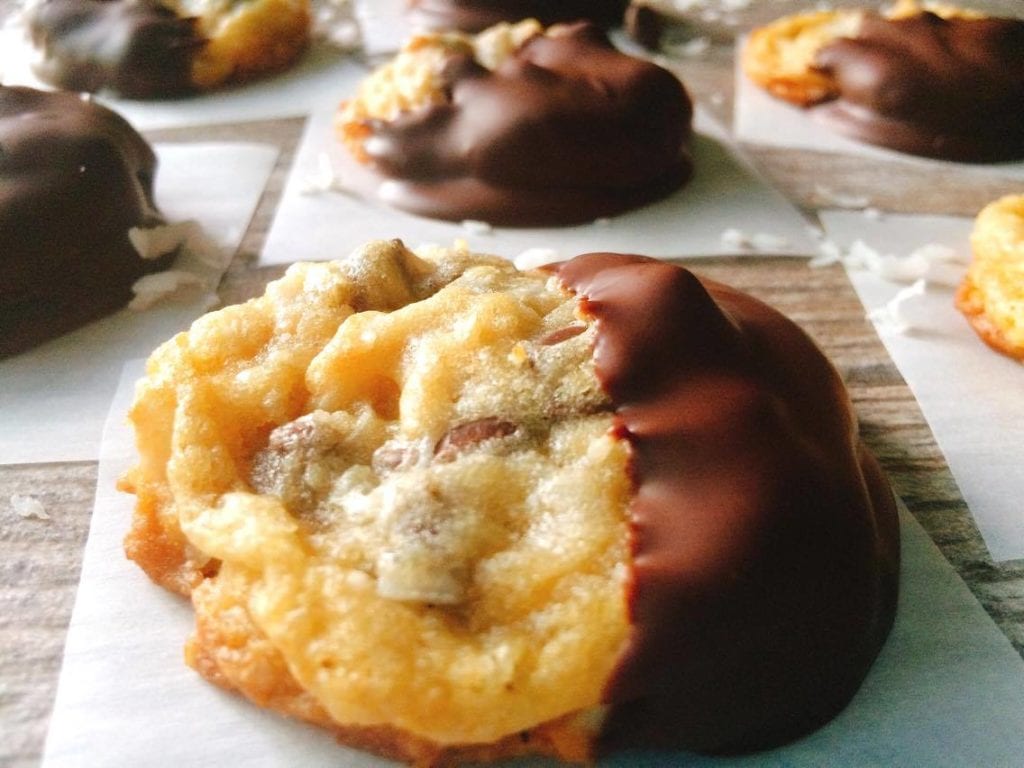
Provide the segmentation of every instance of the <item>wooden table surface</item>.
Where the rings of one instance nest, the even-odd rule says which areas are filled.
[[[993,564],[920,409],[870,324],[842,268],[808,269],[805,260],[749,257],[702,260],[697,268],[704,274],[736,285],[774,304],[808,331],[836,364],[850,388],[865,439],[887,470],[897,492],[1019,652],[1024,656],[1024,561]],[[38,765],[51,710],[93,502],[97,473],[97,462],[0,465],[0,766],[24,768]],[[744,148],[770,181],[807,211],[829,202],[816,197],[823,178],[834,189],[866,197],[880,210],[973,215],[995,196],[1021,190],[1021,184],[984,169],[912,165],[801,151],[749,146]],[[254,266],[278,201],[304,121],[288,120],[152,132],[147,137],[157,141],[250,140],[274,143],[283,151],[242,244],[219,290],[223,303],[233,303],[261,293],[265,283],[283,270]],[[732,105],[732,45],[723,40],[702,58],[671,61],[698,101],[729,125]],[[51,519],[45,521],[19,517],[8,501],[16,493],[41,499]],[[785,3],[775,1],[772,9],[785,10]]]

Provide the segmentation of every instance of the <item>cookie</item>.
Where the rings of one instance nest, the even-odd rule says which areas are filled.
[[[243,0],[227,4],[213,0],[42,0],[28,9],[27,20],[31,41],[40,56],[34,66],[36,74],[47,83],[64,89],[92,92],[107,90],[128,98],[149,99],[181,95],[253,79],[284,68],[294,62],[307,45],[310,34],[310,8],[308,0]]]
[[[1024,363],[1024,195],[1011,195],[1002,198],[985,207],[977,217],[971,240],[973,260],[956,296],[956,304],[980,337],[992,348]]]
[[[165,268],[173,254],[153,259],[142,259],[129,240],[129,230],[163,223],[152,196],[157,159],[149,145],[127,122],[111,110],[71,93],[48,93],[26,88],[0,86],[0,327],[0,357],[13,355],[114,311],[132,300],[132,285],[143,275]]]
[[[653,64],[619,53],[597,27],[584,23],[543,29],[536,21],[525,21],[515,25],[498,25],[476,36],[451,33],[413,37],[395,59],[373,73],[340,109],[336,121],[337,132],[347,150],[342,182],[392,206],[426,217],[454,220],[470,219],[511,226],[569,225],[612,215],[658,200],[681,187],[693,172],[689,148],[692,105],[683,85],[669,72]]]
[[[658,746],[712,751],[752,749],[788,740],[830,719],[853,695],[892,624],[897,587],[898,537],[894,499],[877,465],[859,442],[850,402],[834,369],[796,325],[751,297],[671,265],[633,256],[594,253],[542,271],[518,272],[509,262],[455,248],[412,251],[393,241],[370,243],[343,262],[295,265],[260,298],[206,316],[152,354],[131,411],[141,460],[122,485],[139,498],[126,552],[158,583],[192,597],[197,620],[186,658],[207,678],[263,704],[329,728],[344,742],[424,766],[539,752],[578,762],[622,748]]]
[[[409,0],[409,16],[415,25],[426,29],[443,30],[455,29],[470,32],[478,32],[501,22],[515,22],[531,18],[536,19],[546,26],[562,22],[589,20],[606,27],[618,25],[622,20],[628,0],[524,0]]]
[[[1024,157],[1024,130],[1018,116],[1024,113],[1024,20],[988,17],[946,5],[921,5],[909,0],[882,14],[864,10],[819,11],[786,17],[753,32],[743,50],[742,65],[748,77],[777,97],[810,110],[812,115],[833,130],[852,138],[915,155],[967,162],[997,162]]]

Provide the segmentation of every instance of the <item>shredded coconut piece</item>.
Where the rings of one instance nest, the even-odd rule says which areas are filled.
[[[730,228],[723,231],[720,237],[720,242],[724,247],[736,250],[752,250],[760,252],[775,253],[786,250],[790,245],[789,241],[783,237],[768,233],[756,233],[752,235],[748,235],[741,230],[734,228]]]
[[[135,282],[132,287],[135,296],[128,305],[130,309],[138,311],[148,309],[163,298],[187,288],[201,286],[205,283],[200,276],[193,273],[181,270],[167,270],[167,271],[146,275]]]
[[[488,235],[493,234],[493,228],[488,222],[468,219],[462,221],[461,225],[469,234],[478,235]]]
[[[750,239],[751,246],[756,250],[762,252],[780,252],[786,250],[790,247],[789,241],[785,238],[777,235],[766,233],[756,233]]]
[[[877,208],[873,207],[868,207],[863,210],[863,215],[868,219],[874,221],[878,221],[882,219],[884,215],[882,211]]]
[[[867,208],[871,202],[867,196],[849,194],[837,191],[823,184],[815,184],[814,189],[816,196],[822,200],[824,204],[833,207],[849,209],[858,209]]]
[[[711,48],[711,40],[707,37],[701,36],[690,39],[678,41],[670,40],[663,43],[663,48],[669,53],[676,56],[684,58],[699,58],[705,56]]]
[[[906,312],[907,306],[916,298],[924,295],[926,290],[926,283],[925,279],[919,279],[912,284],[899,290],[893,298],[883,306],[869,311],[867,317],[875,324],[879,331],[904,334],[916,326]]]
[[[833,264],[842,263],[844,255],[840,246],[832,240],[826,239],[822,239],[818,244],[819,255],[811,259],[808,263],[811,268],[819,268],[829,266]]]
[[[356,17],[353,0],[317,0],[312,31],[313,35],[328,42],[343,51],[352,52],[359,50],[362,44],[362,33]]]
[[[710,102],[713,106],[722,106],[725,101],[725,96],[720,92],[714,92],[708,97]]]
[[[611,219],[606,217],[596,219],[592,222],[594,226],[603,228],[611,225]]]
[[[182,235],[177,256],[171,268],[163,272],[143,276],[131,287],[135,296],[128,306],[132,310],[141,311],[149,308],[158,302],[178,294],[194,295],[197,287],[210,294],[214,291],[233,254],[210,238],[198,223],[191,220],[168,226]],[[211,301],[208,297],[207,304],[211,305],[217,301],[215,296]]]
[[[327,152],[320,152],[317,157],[317,172],[313,176],[306,178],[299,190],[300,195],[313,195],[331,192],[347,192]]]
[[[537,268],[549,264],[561,261],[565,258],[555,249],[537,247],[528,249],[522,252],[513,259],[513,263],[519,270],[524,271]]]
[[[42,502],[37,498],[33,496],[15,494],[10,496],[10,503],[14,512],[24,519],[37,519],[43,521],[48,521],[51,519]]]
[[[128,231],[128,238],[140,257],[145,260],[155,260],[176,250],[184,244],[194,223],[190,222],[177,222],[147,228],[133,227]]]
[[[880,252],[861,240],[854,241],[846,251],[830,239],[819,242],[819,255],[809,262],[809,266],[817,268],[841,263],[848,269],[868,271],[883,279],[894,282],[907,283],[922,280],[929,284],[955,287],[960,283],[967,261],[966,257],[955,249],[941,244],[926,244],[905,255],[885,254]]]
[[[721,233],[720,240],[723,246],[732,248],[741,249],[749,247],[750,243],[746,236],[740,229],[730,228],[725,230]]]

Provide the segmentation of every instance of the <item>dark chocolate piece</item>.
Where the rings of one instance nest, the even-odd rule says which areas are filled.
[[[822,725],[843,708],[856,691],[891,628],[896,606],[899,552],[898,520],[893,495],[879,468],[858,438],[855,416],[840,377],[809,338],[789,320],[752,297],[669,264],[618,254],[589,254],[551,268],[597,320],[595,362],[598,377],[616,405],[615,430],[631,444],[634,496],[630,507],[633,565],[628,601],[632,631],[625,653],[605,690],[610,709],[600,741],[604,749],[656,746],[707,752],[739,751],[776,745]]]
[[[566,21],[589,20],[605,27],[615,26],[621,23],[628,0],[410,0],[409,15],[415,25],[430,29],[457,29],[476,33],[502,21],[515,22],[528,18],[535,18],[546,26]]]
[[[0,357],[14,354],[118,309],[132,298],[131,285],[144,274],[163,268],[172,256],[154,260],[141,260],[127,237],[129,228],[160,222],[152,197],[156,159],[151,149],[124,119],[102,106],[81,99],[77,93],[46,93],[22,87],[0,87]]]
[[[194,19],[181,17],[157,0],[46,0],[28,11],[28,24],[33,44],[42,54],[34,68],[37,75],[46,82],[64,89],[95,92],[106,88],[128,98],[150,99],[185,94],[195,90],[191,78],[191,67],[195,55],[205,44]]]
[[[1001,18],[942,18],[930,12],[907,18],[890,20],[873,13],[866,14],[857,37],[838,39],[820,49],[815,67],[835,77],[840,91],[839,99],[813,108],[813,113],[830,127],[853,138],[915,155],[969,162],[994,162],[1024,158],[1024,20]]]
[[[401,209],[429,217],[452,220],[475,219],[510,226],[564,225],[586,222],[646,204],[678,189],[693,173],[688,148],[692,106],[684,87],[672,74],[656,65],[618,53],[601,30],[586,22],[563,28],[557,36],[536,35],[492,73],[467,55],[454,61],[447,71],[449,101],[403,114],[393,121],[371,121],[372,132],[363,145],[371,167],[370,173],[352,161],[347,180]]]

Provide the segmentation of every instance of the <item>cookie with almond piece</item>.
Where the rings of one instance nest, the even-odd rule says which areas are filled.
[[[535,754],[581,763],[620,749],[654,747],[715,752],[758,749],[792,739],[830,720],[853,696],[889,631],[896,605],[899,541],[894,499],[881,470],[857,438],[856,420],[839,376],[806,335],[784,317],[751,297],[672,265],[636,256],[589,254],[539,270],[521,272],[505,260],[452,247],[411,250],[394,241],[370,243],[341,262],[295,265],[260,298],[210,314],[153,353],[130,412],[141,458],[121,486],[138,497],[127,553],[157,582],[191,597],[197,617],[186,658],[205,677],[262,704],[328,728],[344,743],[426,767]]]

